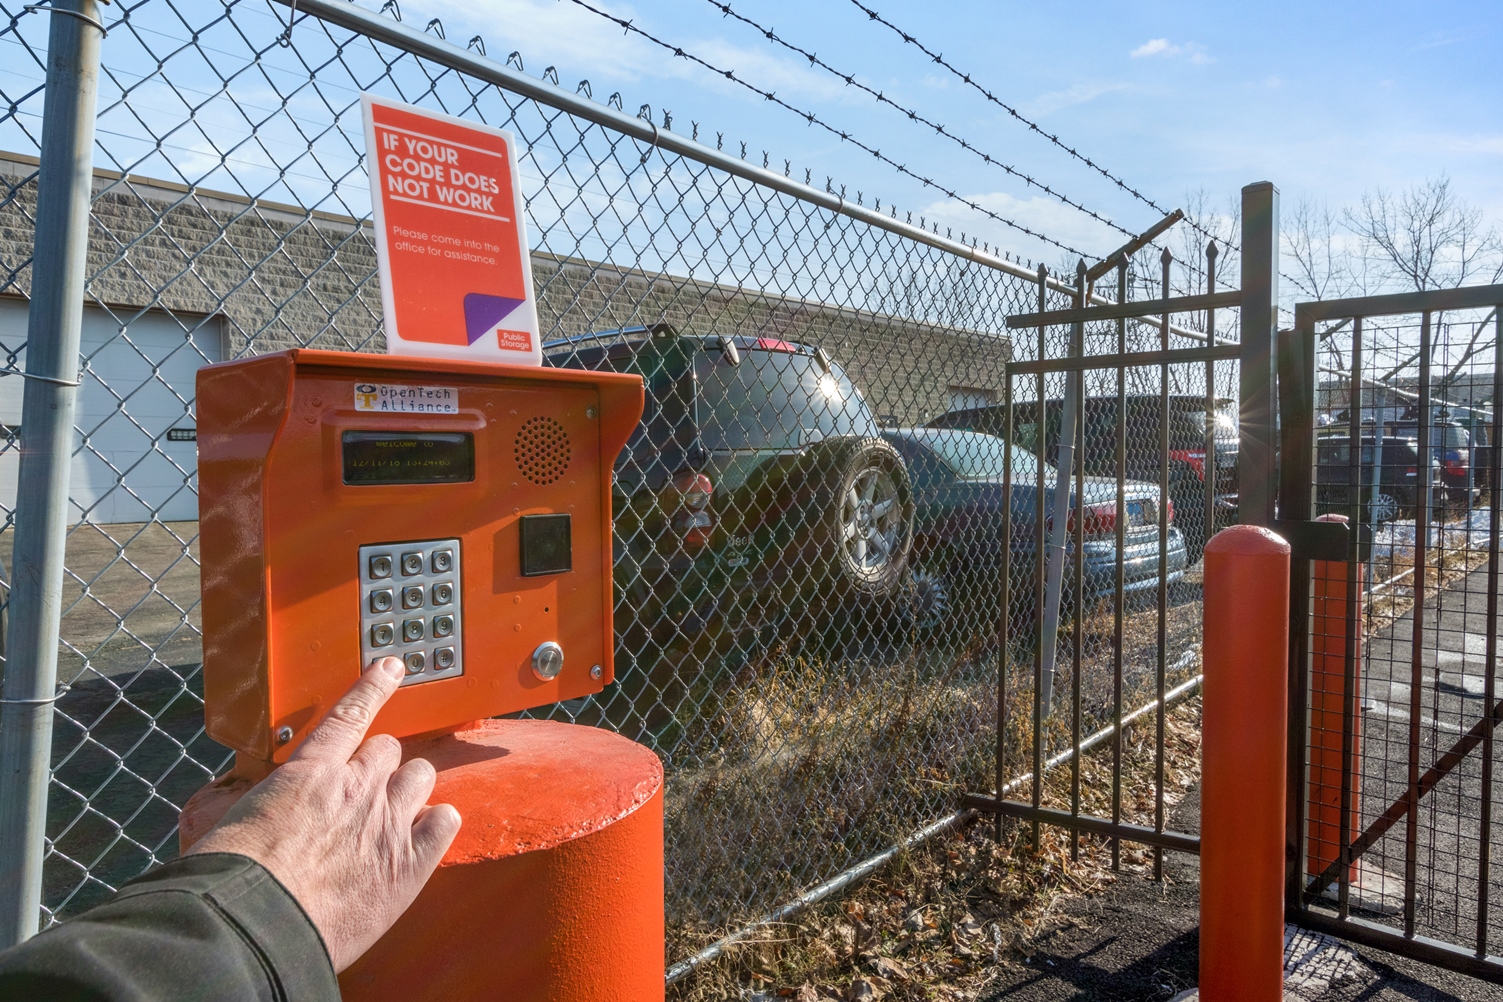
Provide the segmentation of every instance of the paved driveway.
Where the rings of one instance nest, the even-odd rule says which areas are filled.
[[[80,525],[71,529],[67,540],[62,629],[64,647],[59,660],[59,678],[68,682],[133,673],[152,665],[197,664],[201,659],[197,522]],[[12,564],[13,531],[0,535],[0,552],[8,569]]]
[[[1483,568],[1426,597],[1416,646],[1414,608],[1388,623],[1371,623],[1364,665],[1361,811],[1364,827],[1408,792],[1412,718],[1419,717],[1414,753],[1422,775],[1484,716],[1487,576]],[[1416,817],[1412,863],[1415,871],[1417,932],[1450,942],[1472,946],[1476,940],[1482,830],[1481,817],[1483,747],[1479,744],[1422,802]],[[1401,903],[1407,862],[1406,823],[1400,820],[1367,854],[1368,868],[1382,886],[1383,897]],[[1503,866],[1494,864],[1490,873],[1489,953],[1503,953]],[[1415,710],[1414,668],[1416,654],[1419,662],[1418,714]],[[1497,825],[1490,836],[1493,858],[1500,861]],[[1397,916],[1377,920],[1399,925]]]
[[[227,751],[203,735],[197,527],[195,521],[164,524],[81,525],[71,529],[67,541],[59,679],[70,687],[57,704],[53,736],[54,781],[49,795],[48,834],[53,849],[44,874],[44,902],[73,914],[108,895],[109,887],[142,871],[151,861],[174,856],[177,808],[216,771],[227,765]],[[13,533],[0,534],[0,555],[11,568]]]

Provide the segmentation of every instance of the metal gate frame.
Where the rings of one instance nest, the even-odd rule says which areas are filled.
[[[1160,436],[1167,436],[1168,369],[1172,365],[1203,362],[1209,371],[1216,362],[1241,359],[1243,346],[1236,342],[1216,343],[1214,319],[1209,322],[1205,347],[1168,349],[1171,314],[1204,310],[1212,319],[1217,308],[1238,307],[1242,296],[1237,290],[1176,298],[1167,297],[1169,258],[1164,259],[1166,298],[1099,307],[1078,307],[1009,317],[1009,329],[1039,328],[1056,325],[1073,327],[1071,357],[1018,363],[1008,366],[1005,397],[1006,425],[1003,435],[1006,447],[1003,523],[1002,632],[1007,635],[1007,611],[1011,606],[1009,557],[1014,379],[1029,376],[1038,377],[1040,403],[1044,398],[1044,377],[1050,374],[1113,370],[1117,372],[1118,422],[1117,477],[1115,643],[1115,719],[1103,729],[1113,740],[1113,817],[1105,818],[1081,813],[1078,769],[1081,751],[1097,736],[1081,737],[1078,683],[1074,694],[1069,758],[1073,768],[1071,810],[1062,811],[1041,806],[1042,779],[1046,770],[1041,735],[1048,684],[1038,648],[1031,666],[1033,679],[1031,769],[1026,778],[1030,791],[1029,802],[977,794],[966,796],[964,805],[1003,817],[1058,825],[1075,831],[1113,838],[1115,864],[1118,843],[1125,840],[1155,848],[1155,874],[1161,873],[1163,848],[1199,854],[1199,836],[1166,830],[1163,799],[1164,735],[1167,653],[1163,637],[1166,581],[1166,507],[1159,505],[1159,632],[1156,679],[1156,756],[1155,825],[1151,827],[1124,822],[1121,817],[1121,741],[1124,719],[1121,697],[1123,603],[1125,415],[1126,369],[1153,366],[1160,368]],[[1097,320],[1117,320],[1118,353],[1082,357],[1084,324]],[[1154,351],[1125,352],[1125,325],[1129,319],[1155,319],[1164,347]],[[1006,726],[1006,664],[1000,664],[998,686],[997,788],[1004,791],[1007,769],[1002,750]],[[1213,526],[1215,484],[1214,447],[1207,446],[1206,523]],[[1074,582],[1080,588],[1083,519],[1075,519]],[[1167,445],[1160,441],[1161,496],[1167,497]],[[1038,538],[1035,554],[1044,554],[1045,519],[1041,512],[1034,520]],[[1042,590],[1043,561],[1036,558],[1035,587]],[[1208,409],[1213,409],[1214,377],[1207,378]],[[1044,468],[1044,435],[1039,435],[1037,462]],[[1084,268],[1077,289],[1077,304],[1085,300]],[[1078,463],[1074,474],[1077,494],[1084,475]],[[1118,266],[1119,288],[1125,288],[1125,263]],[[1077,449],[1084,423],[1076,420]],[[1077,407],[1083,409],[1083,395],[1077,395]],[[1208,439],[1215,428],[1208,422]]]
[[[1117,266],[1120,302],[1104,306],[1086,305],[1087,273],[1083,262],[1078,269],[1075,308],[1047,311],[1041,294],[1039,312],[1008,317],[1009,329],[1039,329],[1051,326],[1072,326],[1071,357],[1015,363],[1007,369],[1007,426],[1002,437],[1008,444],[1006,497],[1010,496],[1013,379],[1034,374],[1042,381],[1045,374],[1116,369],[1120,402],[1126,368],[1204,363],[1209,371],[1218,359],[1239,361],[1238,522],[1273,526],[1275,522],[1276,421],[1274,416],[1277,306],[1279,192],[1270,182],[1258,182],[1242,188],[1241,289],[1217,292],[1212,278],[1204,294],[1170,298],[1168,276],[1171,257],[1164,255],[1163,299],[1126,302],[1125,262],[1111,256],[1091,271],[1098,276]],[[1164,579],[1160,558],[1160,637],[1157,672],[1157,714],[1155,824],[1151,827],[1126,823],[1121,819],[1121,699],[1116,700],[1116,719],[1099,734],[1114,741],[1113,817],[1105,818],[1081,813],[1078,774],[1073,778],[1070,811],[1041,806],[1042,778],[1048,767],[1042,750],[1042,667],[1036,654],[1033,665],[1031,772],[1022,778],[1031,786],[1028,801],[1006,798],[1020,783],[1008,783],[1004,748],[1007,668],[1004,642],[998,668],[998,733],[996,794],[968,794],[963,804],[1002,819],[1008,817],[1032,822],[1036,835],[1040,823],[1110,838],[1115,867],[1121,840],[1153,847],[1155,878],[1162,876],[1162,851],[1168,849],[1199,854],[1199,837],[1166,829],[1163,799],[1165,676],[1163,633]],[[1120,694],[1122,607],[1122,408],[1118,406],[1118,485],[1115,683]],[[1084,325],[1096,321],[1117,321],[1119,334],[1117,353],[1081,358]],[[1203,347],[1170,349],[1168,335],[1187,333],[1171,325],[1172,314],[1205,311],[1207,335],[1190,335],[1206,343]],[[1129,320],[1154,324],[1162,333],[1158,351],[1127,352],[1121,333]],[[1239,342],[1216,341],[1215,309],[1239,308],[1241,318]],[[1078,700],[1073,717],[1070,749],[1059,756],[1077,764],[1081,753],[1097,736],[1082,741]],[[1206,472],[1208,527],[1214,527],[1214,466]],[[1009,575],[1004,563],[1002,605],[1005,634]],[[1215,246],[1208,248],[1208,275],[1214,275]],[[1045,518],[1038,518],[1040,553]],[[1160,433],[1166,436],[1168,423],[1161,412]],[[1078,519],[1075,553],[1081,552]],[[1167,380],[1161,381],[1160,394],[1167,394]],[[1207,394],[1213,393],[1214,379],[1208,379]]]
[[[1289,778],[1286,838],[1286,916],[1291,923],[1503,985],[1503,957],[1489,953],[1488,923],[1493,733],[1503,718],[1503,703],[1495,688],[1498,647],[1499,531],[1500,491],[1490,492],[1487,613],[1488,621],[1484,714],[1422,773],[1418,755],[1419,712],[1411,713],[1407,791],[1356,835],[1350,829],[1353,798],[1352,772],[1358,671],[1355,639],[1361,622],[1356,579],[1361,533],[1346,533],[1346,554],[1318,554],[1321,559],[1345,560],[1347,570],[1342,725],[1342,769],[1338,858],[1314,876],[1305,873],[1309,779],[1312,574],[1308,559],[1295,561],[1291,571]],[[1317,320],[1347,320],[1359,326],[1364,318],[1417,314],[1423,316],[1419,410],[1428,413],[1430,387],[1424,342],[1429,338],[1432,314],[1452,310],[1499,308],[1503,301],[1503,285],[1297,303],[1293,329],[1279,332],[1280,504],[1284,517],[1306,520],[1314,516]],[[1420,935],[1415,931],[1417,814],[1418,803],[1479,746],[1483,749],[1477,936],[1471,948]],[[1400,820],[1406,821],[1403,931],[1352,915],[1348,902],[1351,866]],[[1498,438],[1503,425],[1503,350],[1494,349],[1491,461],[1495,470],[1503,454]],[[1425,532],[1416,532],[1416,592],[1414,632],[1422,631]],[[1312,909],[1312,903],[1334,880],[1339,888],[1335,915]],[[1429,420],[1418,421],[1419,456],[1430,455]],[[1419,700],[1421,666],[1417,647],[1410,680],[1411,700]],[[1428,525],[1426,506],[1421,500],[1415,525]],[[1353,361],[1351,380],[1360,387],[1361,364]],[[1352,428],[1358,429],[1360,406],[1350,406]],[[1499,348],[1503,348],[1503,316],[1496,317]],[[1360,492],[1354,515],[1361,516]]]

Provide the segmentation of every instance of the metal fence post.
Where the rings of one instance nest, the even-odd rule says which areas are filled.
[[[1278,308],[1279,192],[1271,182],[1258,182],[1242,188],[1241,280],[1240,441],[1238,464],[1239,514],[1240,523],[1272,527],[1275,516],[1275,488],[1277,467],[1275,405],[1275,334]]]
[[[69,487],[83,302],[85,290],[96,102],[102,29],[97,0],[54,0],[49,35],[23,406],[9,633],[0,704],[0,949],[25,940],[37,931],[39,921]]]

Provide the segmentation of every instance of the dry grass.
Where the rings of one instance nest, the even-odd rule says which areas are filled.
[[[670,765],[666,804],[668,948],[670,962],[684,958],[810,887],[884,850],[930,820],[951,812],[964,792],[993,790],[996,776],[997,673],[1001,656],[994,638],[954,628],[942,642],[783,646],[751,658],[739,671],[701,678],[689,686],[680,708],[679,740],[665,753]],[[1086,737],[1112,719],[1114,625],[1109,602],[1088,610],[1080,628],[1080,735]],[[1032,733],[1032,637],[1017,636],[1007,645],[1007,777],[1029,770]],[[1157,613],[1140,605],[1124,615],[1122,708],[1129,711],[1153,699],[1158,652]],[[1195,675],[1197,663],[1178,656],[1198,646],[1199,607],[1193,582],[1167,614],[1168,686]],[[1070,746],[1073,715],[1075,625],[1062,629],[1057,707],[1045,724],[1045,758]],[[1082,766],[1081,785],[1110,791],[1110,781],[1092,773],[1112,762],[1110,743]],[[1059,771],[1064,792],[1046,791],[1046,802],[1068,808],[1068,765]],[[1110,814],[1109,803],[1084,809]]]
[[[923,818],[943,813],[961,790],[975,787],[989,775],[995,723],[995,663],[968,651],[910,655],[899,662],[853,658],[831,663],[782,652],[748,666],[715,694],[708,727],[700,726],[703,746],[678,750],[689,763],[671,773],[667,794],[669,957],[685,957],[756,913],[792,897],[799,890],[880,851]]]
[[[1031,825],[1008,825],[1000,844],[991,838],[992,823],[983,821],[944,835],[906,854],[842,898],[817,904],[789,923],[767,929],[728,950],[726,955],[668,990],[673,1002],[790,998],[803,1002],[887,998],[898,1000],[975,998],[1002,965],[1021,963],[1039,936],[1062,922],[1059,906],[1070,897],[1096,893],[1125,873],[1152,874],[1152,853],[1124,845],[1119,872],[1112,872],[1110,844],[1094,837],[1075,837],[1059,829],[1043,828],[1037,848],[1031,844]],[[1166,807],[1177,803],[1199,777],[1199,700],[1191,700],[1171,711],[1166,722]],[[1129,729],[1123,740],[1123,814],[1128,821],[1153,823],[1154,728],[1150,718]],[[1110,814],[1110,753],[1103,748],[1082,763],[1082,811]],[[1059,768],[1045,778],[1045,797],[1050,802],[1068,802],[1069,770]]]

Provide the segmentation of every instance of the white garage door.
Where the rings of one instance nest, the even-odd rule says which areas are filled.
[[[88,307],[83,315],[82,352],[88,367],[83,376],[76,418],[77,429],[71,478],[69,517],[72,522],[114,523],[147,521],[154,511],[163,520],[197,519],[195,422],[192,405],[196,369],[225,357],[222,328],[219,321],[149,312],[124,326],[102,309]],[[0,299],[0,343],[7,353],[25,342],[27,327],[27,304],[17,299]],[[0,424],[16,430],[21,424],[23,377],[0,377]],[[0,504],[14,508],[19,457],[13,445],[0,454]],[[16,366],[25,367],[25,351],[20,352]]]

